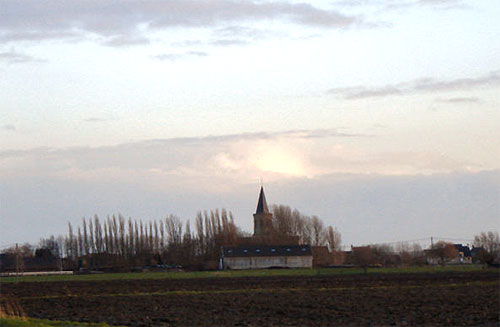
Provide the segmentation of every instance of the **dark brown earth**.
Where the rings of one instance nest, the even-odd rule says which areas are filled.
[[[340,276],[224,278],[191,279],[129,280],[78,282],[6,283],[1,284],[1,304],[3,312],[15,307],[29,317],[86,322],[105,322],[111,325],[144,326],[392,326],[500,326],[500,277],[498,271],[491,272],[415,274],[379,274]]]

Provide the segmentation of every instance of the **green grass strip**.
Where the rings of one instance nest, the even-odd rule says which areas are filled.
[[[266,269],[258,270],[207,271],[195,272],[150,272],[128,273],[106,273],[102,274],[68,275],[33,276],[3,277],[0,278],[0,283],[23,282],[47,282],[70,281],[92,281],[125,280],[160,279],[181,279],[204,278],[250,277],[295,276],[315,276],[348,275],[363,274],[364,270],[360,268],[315,268],[313,269],[286,269],[270,270]],[[492,268],[485,269],[480,265],[459,265],[455,266],[433,266],[411,267],[381,268],[367,268],[367,274],[394,274],[417,273],[467,272],[492,271]]]

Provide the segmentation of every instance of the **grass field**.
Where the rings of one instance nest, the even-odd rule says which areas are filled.
[[[42,319],[27,318],[15,317],[0,317],[0,326],[5,327],[73,327],[105,327],[110,326],[104,323],[95,323],[91,324],[74,322],[61,321],[57,321]]]
[[[240,277],[260,277],[283,276],[304,276],[364,274],[364,270],[360,268],[318,268],[314,269],[295,269],[261,270],[215,271],[189,272],[151,272],[129,273],[117,273],[95,274],[73,275],[34,276],[0,277],[0,283],[23,282],[82,281],[109,280],[157,279],[213,278]],[[433,266],[411,267],[381,268],[368,268],[367,273],[372,274],[430,273],[453,272],[486,271],[491,269],[485,269],[480,265],[466,265],[460,266]]]
[[[1,283],[0,311],[8,315],[30,317],[25,320],[5,319],[0,321],[1,326],[90,326],[104,322],[110,325],[135,326],[328,326],[498,326],[500,275],[498,269],[483,269],[473,266],[449,267],[431,267],[392,269],[370,269],[366,275],[357,269],[274,270],[189,273],[151,273],[63,276],[49,276],[58,282],[35,282]],[[108,279],[89,281],[90,277]],[[41,278],[29,277],[32,282]],[[31,320],[30,318],[51,320]],[[78,325],[72,321],[83,323]]]

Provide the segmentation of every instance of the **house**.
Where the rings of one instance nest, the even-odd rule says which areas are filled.
[[[453,244],[458,253],[458,257],[453,259],[450,263],[461,264],[471,264],[472,262],[472,254],[470,248],[461,244]]]
[[[329,250],[327,246],[314,246],[310,249],[312,249],[313,259],[313,266],[316,267],[327,267],[331,265],[333,265],[334,262],[332,253]]]
[[[443,264],[471,264],[473,255],[469,247],[461,244],[442,243],[440,247],[436,247],[424,250],[424,255],[427,263],[432,265]]]
[[[254,215],[254,232],[252,237],[243,238],[238,241],[239,246],[227,246],[223,247],[222,252],[221,265],[223,269],[252,269],[275,268],[311,268],[313,264],[313,255],[310,245],[299,245],[298,238],[295,236],[277,239],[273,234],[272,215],[269,211],[263,187],[261,187],[258,201],[256,211]]]

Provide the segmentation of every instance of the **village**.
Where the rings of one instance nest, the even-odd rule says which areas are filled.
[[[72,236],[71,227],[69,237],[42,241],[41,246],[33,250],[27,246],[8,249],[0,254],[0,271],[2,276],[44,274],[94,273],[134,271],[209,270],[320,268],[389,267],[434,265],[464,265],[481,264],[498,266],[500,259],[498,235],[491,232],[478,235],[473,246],[446,242],[439,239],[425,250],[418,244],[400,244],[396,247],[386,244],[351,246],[346,250],[341,248],[341,234],[332,227],[324,228],[318,217],[313,217],[309,234],[306,238],[291,226],[303,224],[304,217],[283,214],[287,208],[283,206],[274,208],[278,217],[274,217],[269,209],[263,187],[261,187],[255,212],[253,216],[254,232],[250,235],[239,232],[231,215],[223,211],[197,218],[198,237],[191,236],[190,226],[186,224],[186,231],[182,234],[182,224],[175,218],[166,221],[164,231],[162,223],[158,232],[157,223],[145,225],[129,222],[129,233],[125,232],[125,221],[121,219],[103,225],[106,237],[98,238],[102,231],[98,221],[89,220],[88,228],[84,225],[83,235],[78,227],[78,236]]]

